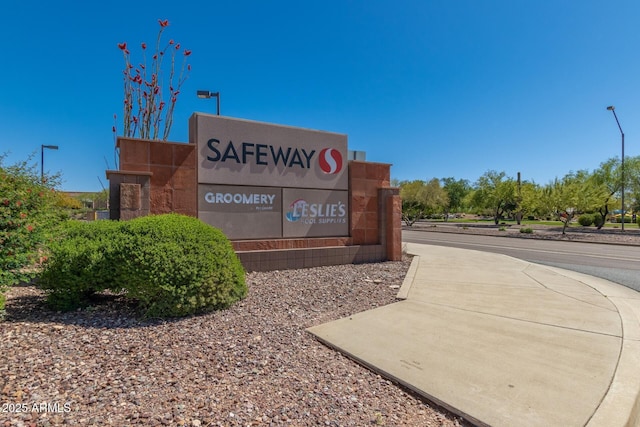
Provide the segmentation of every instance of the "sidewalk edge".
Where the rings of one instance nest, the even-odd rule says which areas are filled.
[[[401,286],[396,296],[397,299],[404,300],[408,298],[409,293],[414,281],[418,268],[420,260],[420,255],[411,254],[409,251],[408,255],[413,256],[412,261]]]

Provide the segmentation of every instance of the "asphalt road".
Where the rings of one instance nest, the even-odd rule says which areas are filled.
[[[626,246],[620,245],[544,240],[512,238],[465,234],[443,233],[432,231],[423,231],[403,230],[403,241],[408,242],[455,247],[503,254],[535,263],[549,265],[579,272],[606,279],[640,291],[640,246]]]

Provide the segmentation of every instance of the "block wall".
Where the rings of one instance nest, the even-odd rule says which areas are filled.
[[[390,164],[355,161],[350,161],[349,166],[349,188],[351,200],[350,221],[352,244],[357,245],[369,245],[381,243],[381,219],[382,212],[379,205],[380,199],[379,189],[390,187]]]
[[[349,194],[350,200],[349,221],[350,237],[255,240],[242,240],[232,241],[232,245],[247,270],[266,270],[308,267],[349,263],[372,262],[401,259],[401,202],[398,189],[390,187],[390,164],[356,161],[349,161]],[[197,152],[195,144],[174,143],[125,138],[118,138],[120,153],[120,171],[106,171],[110,182],[111,219],[130,219],[142,215],[174,212],[197,217]]]
[[[117,142],[120,150],[120,170],[131,172],[135,171],[151,173],[150,184],[150,214],[159,214],[172,212],[197,217],[197,164],[196,145],[192,144],[152,141],[137,139],[119,138]]]
[[[149,215],[150,211],[150,184],[151,172],[137,172],[129,173],[122,171],[107,171],[107,177],[109,181],[109,202],[110,210],[109,219],[125,220],[132,219],[141,216]]]

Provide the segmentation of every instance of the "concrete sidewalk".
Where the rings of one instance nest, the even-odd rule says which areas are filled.
[[[503,255],[435,246],[408,244],[408,253],[416,255],[399,294],[402,301],[311,328],[310,332],[326,343],[367,366],[479,425],[506,426],[640,426],[640,293],[605,280],[561,269],[537,265]]]

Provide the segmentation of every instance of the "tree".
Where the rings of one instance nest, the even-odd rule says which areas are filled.
[[[456,181],[453,177],[441,178],[442,186],[447,195],[449,201],[445,209],[445,220],[446,222],[450,213],[460,211],[463,207],[463,203],[466,196],[472,190],[468,180],[461,179]]]
[[[472,199],[474,206],[478,208],[491,210],[496,226],[504,215],[514,210],[517,206],[516,189],[516,184],[514,180],[510,178],[505,178],[507,173],[490,170],[480,177],[476,183],[476,187]]]
[[[595,187],[587,171],[579,171],[574,173],[572,171],[560,180],[556,179],[542,190],[542,203],[547,207],[548,211],[563,223],[562,233],[564,236],[567,227],[575,216],[580,213],[592,211],[598,207],[601,201],[602,194],[599,188]]]
[[[601,229],[604,224],[609,213],[609,207],[613,200],[614,195],[621,189],[621,178],[620,169],[618,166],[619,160],[615,158],[612,158],[600,164],[599,168],[592,174],[591,183],[602,192],[602,197],[599,205],[596,209],[600,216],[596,225],[597,229]]]
[[[402,201],[402,216],[403,220],[407,226],[412,226],[416,221],[424,216],[425,208],[423,201],[424,199],[424,192],[425,182],[421,180],[416,180],[412,181],[404,181],[399,183],[400,190],[400,194]]]
[[[426,184],[424,193],[426,210],[427,215],[439,214],[444,212],[449,204],[450,200],[445,190],[442,188],[439,179],[433,178]]]
[[[519,199],[518,208],[522,216],[522,217],[535,216],[542,216],[542,210],[540,209],[541,187],[533,182],[523,181],[520,187],[518,198]]]
[[[629,210],[636,213],[640,212],[640,156],[633,157],[625,157],[625,189],[629,189],[625,197],[628,197],[628,201],[627,205]]]
[[[417,220],[433,214],[442,212],[448,204],[449,200],[445,191],[440,185],[439,180],[435,178],[427,182],[421,180],[405,181],[400,183],[400,193],[402,200],[402,214],[403,220],[407,226],[412,226]]]

